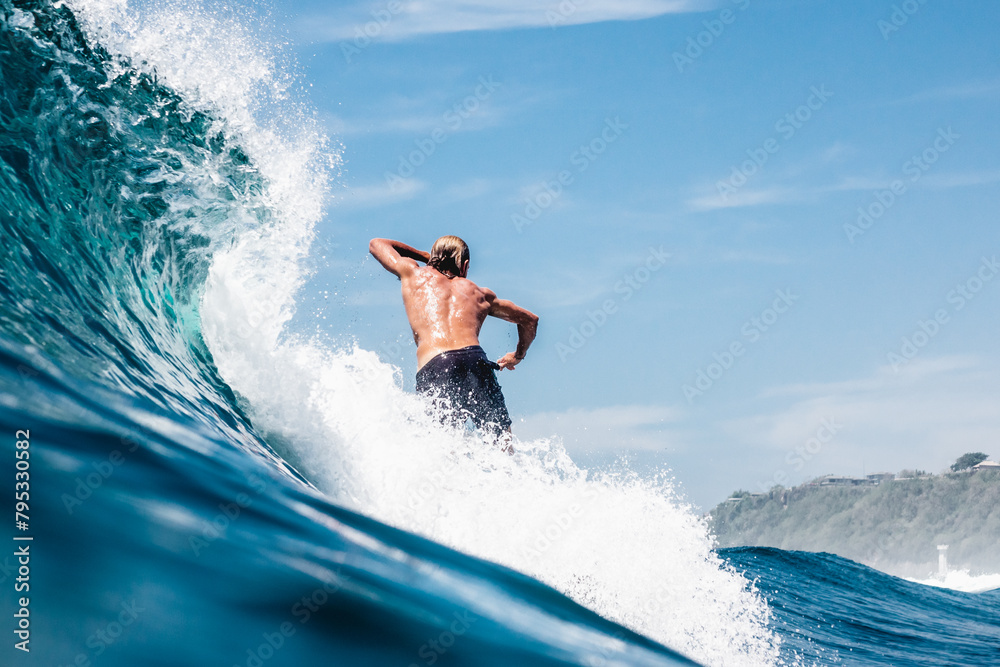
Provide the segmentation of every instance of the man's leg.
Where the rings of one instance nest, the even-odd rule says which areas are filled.
[[[446,366],[441,368],[431,367],[429,364],[417,374],[416,390],[418,394],[424,397],[427,402],[428,413],[444,426],[458,429],[465,425],[466,416],[461,411],[461,402],[455,391],[455,384],[452,369]]]
[[[513,454],[511,427],[511,422],[502,391],[496,378],[495,372],[489,365],[479,368],[477,374],[478,386],[475,396],[470,397],[470,407],[476,427],[491,436],[503,451]]]

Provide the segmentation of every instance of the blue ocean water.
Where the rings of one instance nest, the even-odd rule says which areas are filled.
[[[336,169],[336,156],[301,109],[282,107],[288,88],[276,61],[236,19],[189,3],[150,4],[138,15],[121,2],[0,1],[0,437],[5,442],[0,487],[13,516],[16,492],[28,491],[24,529],[10,516],[0,563],[2,665],[349,665],[1000,664],[1000,593],[967,594],[906,582],[834,556],[749,548],[713,551],[703,522],[674,494],[669,480],[642,480],[624,471],[601,474],[576,468],[556,442],[520,443],[516,458],[485,450],[472,439],[438,432],[417,401],[398,388],[397,371],[364,350],[298,338],[287,331],[312,237]],[[15,553],[31,553],[25,574]]]

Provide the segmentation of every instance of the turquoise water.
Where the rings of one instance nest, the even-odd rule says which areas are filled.
[[[989,664],[1000,655],[1000,600],[996,593],[965,594],[908,583],[832,556],[754,549],[713,551],[705,527],[665,481],[580,470],[555,442],[520,443],[518,457],[495,456],[470,439],[439,433],[416,399],[398,389],[398,372],[362,349],[295,338],[285,330],[302,286],[314,226],[322,217],[338,159],[302,109],[281,106],[289,96],[281,70],[239,22],[190,4],[152,6],[136,19],[112,2],[0,2],[0,425],[9,459],[0,469],[4,498],[14,498],[16,433],[24,430],[31,470],[27,529],[8,524],[9,546],[0,559],[0,611],[6,623],[2,664],[91,665],[640,665],[701,664]],[[30,595],[30,654],[14,648],[20,595]],[[15,548],[30,544],[29,590],[16,592]]]

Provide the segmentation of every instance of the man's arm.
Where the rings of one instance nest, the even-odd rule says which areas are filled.
[[[418,250],[401,242],[388,239],[375,238],[370,241],[369,248],[370,252],[386,270],[401,278],[412,273],[413,269],[417,267],[416,261],[427,262],[430,257],[429,253]]]
[[[510,301],[497,298],[493,302],[487,314],[517,324],[518,336],[518,344],[515,352],[509,353],[496,362],[502,367],[513,370],[518,363],[523,360],[529,347],[536,336],[538,320],[538,316]]]

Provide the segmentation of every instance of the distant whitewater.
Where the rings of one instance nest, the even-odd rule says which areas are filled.
[[[980,593],[991,591],[1000,590],[1000,574],[971,575],[968,570],[953,570],[942,576],[919,579],[908,579],[912,581],[925,585],[946,588],[971,593]]]
[[[0,272],[0,432],[29,431],[32,473],[32,654],[37,664],[168,665],[564,665],[757,665],[850,662],[853,656],[883,655],[888,664],[918,664],[929,655],[947,663],[996,654],[1000,641],[996,595],[968,596],[901,581],[823,556],[764,550],[715,551],[704,522],[682,501],[667,478],[643,479],[628,471],[583,471],[555,441],[520,442],[513,458],[436,425],[417,398],[400,390],[399,371],[345,340],[336,349],[286,330],[307,277],[303,267],[340,164],[260,18],[187,2],[143,3],[138,10],[123,1],[0,2]],[[880,630],[867,635],[843,624],[861,614]],[[893,629],[897,618],[921,618],[922,634]],[[8,641],[3,664],[27,664]],[[0,613],[12,620],[14,598],[0,596]],[[876,604],[864,596],[876,587],[891,592]],[[954,639],[956,634],[981,637],[979,648]],[[813,621],[825,613],[834,631]]]

